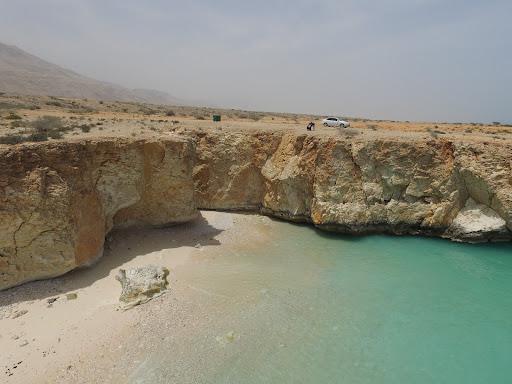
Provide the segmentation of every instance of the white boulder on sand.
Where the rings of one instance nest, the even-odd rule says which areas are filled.
[[[120,300],[122,309],[128,309],[148,301],[155,297],[160,296],[168,287],[167,277],[169,273],[169,269],[159,266],[150,265],[146,266],[124,270],[120,269],[116,279],[121,283],[122,289]]]

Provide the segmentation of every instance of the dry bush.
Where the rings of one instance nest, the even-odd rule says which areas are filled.
[[[54,116],[44,116],[37,119],[31,123],[31,127],[32,126],[36,132],[47,132],[55,130],[58,131],[64,130],[64,125],[61,118]]]
[[[5,119],[10,120],[20,120],[23,118],[17,114],[18,113],[10,112],[5,118]]]
[[[65,126],[61,118],[54,116],[44,116],[39,118],[31,123],[31,126],[34,132],[29,136],[30,140],[28,141],[43,141],[48,139],[48,137],[55,139],[59,139],[63,137],[63,132],[69,131],[71,128]]]
[[[11,135],[0,136],[0,144],[7,144],[12,145],[24,142],[25,141],[23,136],[19,135]]]
[[[350,137],[356,136],[357,135],[361,133],[358,130],[350,128],[343,128],[339,127],[338,130],[339,134],[342,135]]]
[[[63,104],[61,102],[57,101],[49,101],[45,103],[46,105],[51,106],[59,107],[63,107]]]

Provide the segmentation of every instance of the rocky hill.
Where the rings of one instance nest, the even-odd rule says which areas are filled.
[[[28,95],[56,96],[81,99],[85,98],[90,99],[138,102],[179,105],[184,104],[184,102],[164,92],[141,89],[130,89],[114,84],[100,81],[86,77],[43,60],[16,47],[0,43],[0,91]]]
[[[47,142],[0,147],[0,195],[0,290],[27,281],[60,275],[78,266],[89,264],[102,255],[105,236],[112,228],[137,225],[157,226],[184,222],[197,217],[198,209],[241,210],[257,212],[293,221],[308,222],[322,229],[351,234],[382,233],[439,236],[461,241],[511,240],[512,234],[512,145],[469,142],[454,142],[444,139],[405,140],[398,137],[367,139],[333,136],[313,136],[282,131],[226,132],[193,131],[154,139],[96,139]]]

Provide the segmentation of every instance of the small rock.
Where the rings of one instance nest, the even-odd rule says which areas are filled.
[[[166,291],[168,283],[167,281],[168,269],[160,266],[149,265],[142,267],[125,270],[121,268],[116,278],[121,284],[122,288],[120,299],[122,309],[128,309],[132,307],[146,302],[160,295]]]
[[[29,344],[27,340],[22,341],[19,345],[21,347],[23,347]]]
[[[231,331],[227,333],[225,337],[226,337],[227,341],[232,342],[235,340],[235,332],[233,331]]]
[[[77,299],[77,293],[69,293],[67,294],[66,295],[66,299],[69,300],[73,300]]]
[[[19,318],[20,317],[26,314],[27,312],[28,314],[28,310],[22,309],[24,310],[15,311],[11,317],[13,319]]]
[[[58,297],[53,297],[55,298],[51,298],[47,299],[47,303],[50,304],[51,304],[58,300]]]

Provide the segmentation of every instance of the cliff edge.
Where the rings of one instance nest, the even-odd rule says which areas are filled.
[[[309,222],[322,229],[352,234],[380,233],[429,235],[470,242],[512,240],[512,145],[507,143],[493,144],[439,140],[406,140],[398,138],[377,138],[373,140],[346,137],[314,136],[283,131],[223,132],[190,131],[158,139],[136,140],[114,138],[38,143],[0,147],[0,290],[28,281],[56,276],[80,266],[90,264],[102,255],[105,235],[115,227],[142,225],[161,226],[189,221],[196,217],[199,209],[242,210],[258,212],[292,221]]]

